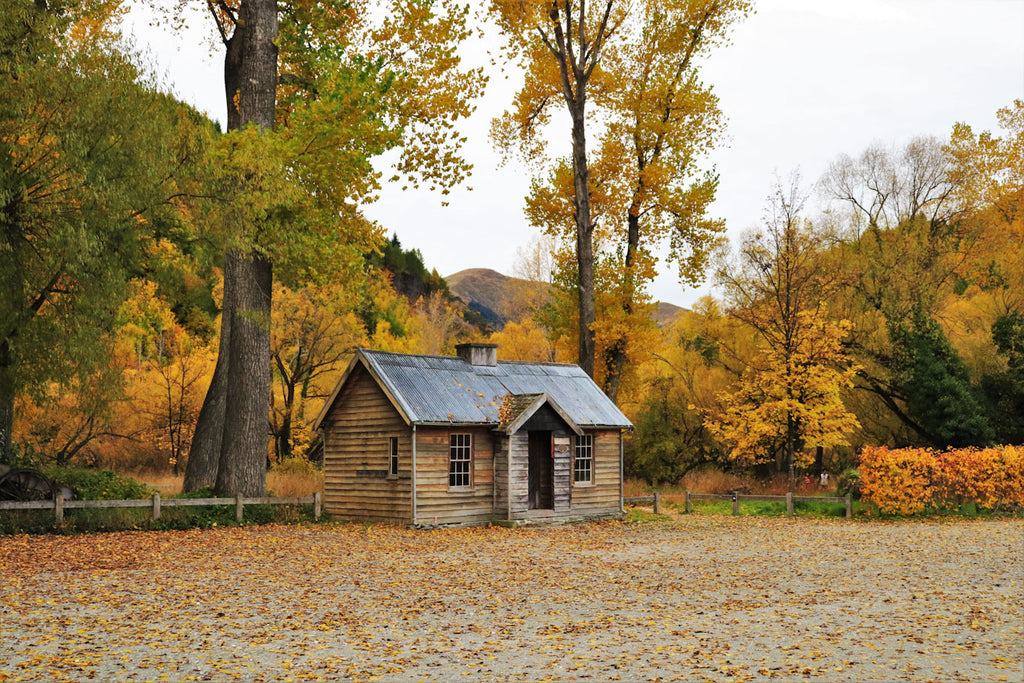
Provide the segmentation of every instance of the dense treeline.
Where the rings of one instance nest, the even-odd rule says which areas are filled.
[[[812,217],[799,187],[777,189],[769,206],[769,222],[746,235],[731,258],[722,261],[715,275],[725,299],[705,302],[681,318],[669,332],[660,351],[645,364],[633,398],[638,426],[631,445],[631,472],[653,481],[673,481],[689,468],[709,461],[728,466],[760,465],[765,471],[853,465],[862,446],[959,448],[1021,443],[1024,411],[1024,316],[1024,268],[1020,247],[1024,229],[1024,103],[1019,101],[998,113],[1002,131],[977,133],[958,123],[948,141],[919,137],[898,150],[874,146],[857,157],[838,158],[816,188],[823,201],[819,215]]]
[[[519,275],[551,285],[508,292],[515,319],[497,332],[455,298],[435,269],[361,214],[383,180],[370,161],[396,149],[396,175],[445,190],[467,176],[458,125],[486,80],[452,56],[468,33],[466,11],[453,2],[380,2],[398,19],[372,24],[371,3],[222,4],[213,14],[228,49],[228,82],[262,63],[263,92],[225,94],[232,112],[227,132],[160,90],[116,32],[119,2],[0,0],[4,22],[0,30],[0,277],[0,462],[59,462],[190,472],[185,484],[256,492],[267,462],[317,453],[309,427],[356,347],[445,355],[461,340],[490,338],[507,360],[580,361],[635,422],[627,453],[629,474],[668,483],[703,465],[768,473],[845,468],[863,446],[973,448],[1024,443],[1024,103],[999,112],[1000,131],[978,133],[958,123],[947,140],[920,137],[895,150],[879,146],[837,159],[815,186],[777,183],[763,223],[724,250],[722,222],[709,215],[719,178],[702,164],[724,132],[718,98],[700,79],[700,63],[750,11],[748,2],[606,3],[592,19],[596,32],[566,30],[561,45],[545,40],[572,4],[546,15],[541,4],[493,2],[487,10],[506,39],[505,55],[528,71],[514,106],[493,126],[496,142],[536,163],[525,216],[544,235],[521,259]],[[683,282],[713,278],[719,292],[659,329],[647,289],[665,249]],[[555,104],[565,104],[574,121],[573,159],[546,159],[537,146]],[[244,12],[256,12],[278,36],[243,51]],[[574,41],[587,48],[589,61],[575,85],[559,75]],[[244,430],[256,461],[241,463],[231,429]],[[589,101],[601,116],[584,116],[582,95],[593,73],[601,85]],[[251,399],[226,407],[225,385]]]
[[[186,488],[215,485],[222,493],[263,491],[264,446],[282,458],[305,446],[306,401],[317,401],[351,349],[360,344],[441,354],[467,327],[440,277],[425,274],[420,256],[383,241],[380,228],[364,218],[359,207],[374,198],[381,176],[369,159],[395,149],[394,175],[444,191],[468,175],[456,124],[473,110],[471,101],[486,81],[479,70],[461,68],[453,50],[467,35],[467,10],[452,2],[314,2],[278,6],[256,0],[209,5],[218,36],[225,42],[226,132],[159,90],[117,28],[125,6],[118,2],[2,0],[0,136],[3,297],[0,304],[0,463],[24,460],[120,462],[138,466],[186,467]],[[392,287],[396,276],[404,290],[423,294],[408,300]]]

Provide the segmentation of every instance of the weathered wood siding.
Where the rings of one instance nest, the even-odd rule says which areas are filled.
[[[511,511],[513,519],[528,513],[537,513],[529,509],[529,431],[522,429],[509,437],[510,446],[511,472],[509,489],[512,500]],[[566,454],[555,453],[553,468],[554,502],[553,512],[569,512],[571,504],[572,449]],[[571,438],[573,433],[565,429],[552,430],[552,438]]]
[[[494,499],[494,459],[496,444],[499,438],[489,427],[446,428],[420,427],[417,432],[417,523],[428,524],[478,524],[502,518],[495,516]],[[453,489],[449,487],[450,434],[472,434],[472,486],[467,489]]]
[[[553,508],[556,513],[566,513],[571,509],[572,481],[572,473],[573,433],[567,429],[554,431],[552,435],[554,439],[561,439],[568,440],[569,447],[560,453],[556,448],[554,455],[554,504]]]
[[[417,455],[416,520],[412,519],[412,431],[368,372],[360,365],[353,372],[324,421],[324,506],[327,512],[341,519],[428,524],[477,524],[500,519],[563,519],[614,514],[620,510],[620,432],[614,429],[593,431],[594,485],[573,485],[574,436],[563,424],[555,426],[553,410],[541,411],[531,426],[550,428],[554,439],[570,439],[569,451],[556,450],[553,464],[554,510],[529,510],[529,430],[522,429],[508,437],[494,432],[490,426],[470,427],[418,427],[416,442]],[[467,489],[449,487],[450,434],[472,434],[472,486]],[[388,475],[391,436],[399,439],[399,473],[396,478]]]
[[[495,434],[493,437],[495,441],[495,451],[493,468],[494,486],[494,499],[493,508],[496,519],[506,519],[508,515],[508,492],[509,488],[508,475],[508,451],[510,439],[503,435]]]
[[[363,367],[355,369],[323,422],[324,436],[324,507],[330,514],[342,519],[407,523],[411,521],[412,442],[411,428],[407,426],[382,390]],[[390,437],[398,437],[399,457],[398,478],[387,478],[390,450]]]
[[[521,429],[508,437],[509,449],[509,457],[511,461],[511,470],[509,474],[509,480],[510,512],[513,519],[529,509],[528,455],[528,432]]]
[[[616,430],[603,430],[587,431],[593,435],[594,450],[593,454],[594,480],[593,485],[572,485],[572,511],[574,516],[578,514],[610,514],[620,511],[620,432]]]

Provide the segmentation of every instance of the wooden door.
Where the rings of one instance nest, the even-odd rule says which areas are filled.
[[[530,430],[528,434],[528,467],[529,509],[553,509],[554,500],[552,442],[552,431],[534,431]]]

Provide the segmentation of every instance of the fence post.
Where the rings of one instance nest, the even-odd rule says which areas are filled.
[[[685,499],[684,508],[686,513],[689,514],[692,512],[690,493],[690,491],[686,489],[685,494]]]
[[[161,498],[159,493],[154,493],[152,497],[152,519],[157,521],[160,517],[161,513]]]
[[[732,515],[739,515],[739,508],[738,493],[734,490],[732,493]]]
[[[313,499],[314,497],[314,518],[317,522],[320,519],[322,510],[322,500],[320,492],[314,492]]]
[[[63,494],[59,492],[54,500],[54,507],[56,523],[59,525],[63,523],[64,519],[64,504],[65,500]]]
[[[852,492],[848,491],[845,496],[846,518],[848,519],[852,519]]]
[[[786,502],[787,516],[791,518],[794,514],[794,501],[792,492],[786,492]]]
[[[655,492],[654,495],[653,506],[653,510],[654,514],[660,514],[661,512],[660,496],[660,492]]]
[[[236,496],[235,505],[236,522],[241,523],[243,519],[243,508],[244,508],[242,495],[239,492]]]

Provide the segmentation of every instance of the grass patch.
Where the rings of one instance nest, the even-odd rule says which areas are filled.
[[[110,470],[94,470],[76,467],[60,467],[55,466],[44,469],[43,473],[59,488],[66,488],[72,491],[75,499],[80,500],[125,500],[142,499],[150,497],[156,491],[144,483],[130,477],[119,475]]]
[[[809,518],[832,517],[845,517],[846,512],[845,503],[836,503],[809,501],[794,501],[794,516]],[[739,516],[753,516],[782,517],[786,516],[786,505],[784,501],[753,501],[740,499],[739,504]],[[693,514],[733,515],[732,500],[692,500],[691,505]],[[670,506],[679,513],[685,513],[685,502],[671,502]],[[859,501],[854,501],[852,506],[853,514],[857,515],[860,508]]]
[[[631,523],[636,523],[640,524],[656,522],[663,522],[669,519],[666,515],[660,514],[656,514],[646,509],[634,507],[627,507],[626,511],[627,521]]]
[[[904,515],[896,513],[881,513],[876,506],[866,504],[862,505],[855,500],[854,507],[854,516],[859,515],[887,521],[919,521],[923,519],[993,520],[1014,518],[1019,519],[1024,518],[1024,508],[1015,508],[1009,507],[996,509],[980,507],[975,502],[968,502],[955,506],[937,508],[933,507],[927,508],[922,513],[910,515]]]

